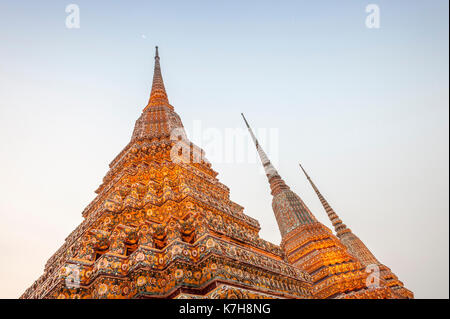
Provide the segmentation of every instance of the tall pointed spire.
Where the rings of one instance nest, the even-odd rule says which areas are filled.
[[[342,222],[342,221],[322,195],[307,173],[304,169],[300,163],[299,165],[303,172],[310,183],[312,187],[316,193],[330,220],[336,232],[338,238],[341,238],[343,234],[347,233],[352,231]]]
[[[158,46],[156,46],[155,53],[155,61],[152,87],[150,97],[147,105],[143,110],[141,115],[136,122],[132,137],[132,140],[142,140],[148,138],[172,137],[180,135],[185,135],[183,125],[180,118],[169,103],[161,71]]]
[[[274,177],[279,175],[277,171],[270,161],[268,157],[260,145],[252,130],[247,121],[243,113],[241,113],[241,117],[242,116],[250,134],[255,144],[258,153],[266,174],[269,180]]]
[[[162,76],[160,64],[160,59],[158,49],[158,45],[155,48],[155,58],[154,71],[152,87],[148,105],[147,107],[150,106],[168,105],[169,103]]]
[[[316,219],[310,211],[308,207],[304,204],[300,197],[290,190],[273,165],[259,143],[245,117],[241,112],[241,114],[254,142],[262,164],[269,182],[271,190],[271,194],[274,196],[273,207],[279,228],[282,236],[284,236],[299,225],[315,223]]]

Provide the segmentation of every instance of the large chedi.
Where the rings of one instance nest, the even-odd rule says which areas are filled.
[[[286,261],[280,247],[263,240],[258,235],[260,227],[257,221],[244,214],[242,207],[230,200],[229,189],[218,181],[217,174],[205,158],[202,150],[187,140],[181,120],[168,100],[161,73],[159,56],[156,50],[153,82],[149,102],[138,119],[130,142],[110,164],[110,169],[97,191],[97,196],[83,212],[84,220],[67,238],[64,244],[47,262],[43,274],[20,298],[244,298],[312,298],[311,281],[310,275]]]

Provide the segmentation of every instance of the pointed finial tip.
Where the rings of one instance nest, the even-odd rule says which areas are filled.
[[[155,46],[156,51],[155,49],[156,53],[155,51],[155,58],[158,58],[156,57],[160,58],[159,57],[158,46]]]
[[[250,129],[250,127],[243,113],[241,113],[241,117],[242,116],[247,127]]]
[[[301,169],[309,181],[310,177],[309,176],[301,164],[300,162],[299,165]]]

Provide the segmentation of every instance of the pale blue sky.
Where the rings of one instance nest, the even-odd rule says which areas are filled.
[[[286,181],[305,201],[319,220],[330,226],[323,209],[297,166],[300,161],[347,225],[361,238],[380,260],[390,267],[419,298],[448,298],[448,1],[258,1],[132,1],[72,1],[80,6],[80,29],[67,29],[65,8],[69,1],[1,1],[0,6],[0,199],[0,259],[0,298],[16,298],[42,273],[44,264],[81,220],[81,212],[94,196],[110,162],[128,142],[135,122],[147,101],[152,77],[154,46],[159,44],[163,74],[170,101],[180,115],[189,134],[197,120],[203,127],[221,130],[244,127],[239,112],[244,112],[253,128],[278,128],[279,142],[277,154],[268,154],[277,159],[277,168]],[[272,211],[268,184],[257,163],[213,163],[221,181],[231,188],[231,198],[245,207],[245,213],[261,221],[261,237],[279,244],[280,237]],[[378,4],[381,12],[381,29],[367,29],[365,6],[370,3]],[[193,140],[202,147],[204,141]]]

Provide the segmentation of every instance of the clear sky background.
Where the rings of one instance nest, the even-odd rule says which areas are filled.
[[[154,46],[159,44],[163,74],[170,101],[181,116],[190,138],[201,147],[206,142],[191,137],[195,121],[201,121],[202,128],[243,128],[240,112],[244,112],[253,128],[277,128],[279,140],[276,148],[267,147],[285,181],[301,196],[319,220],[331,227],[319,201],[297,166],[300,161],[344,222],[360,237],[379,259],[393,270],[417,298],[449,298],[449,248],[448,47],[448,1],[114,1],[74,1],[80,8],[80,29],[66,29],[66,1],[1,1],[0,9],[0,298],[17,298],[43,273],[44,264],[82,220],[81,212],[95,196],[94,191],[101,182],[110,162],[129,141],[136,120],[147,102],[152,78]],[[245,207],[245,213],[259,220],[262,238],[279,244],[280,236],[272,210],[268,184],[259,163],[224,163],[217,160],[213,165],[223,183],[231,188],[231,199]],[[367,29],[365,7],[370,2],[380,5],[381,29]]]

